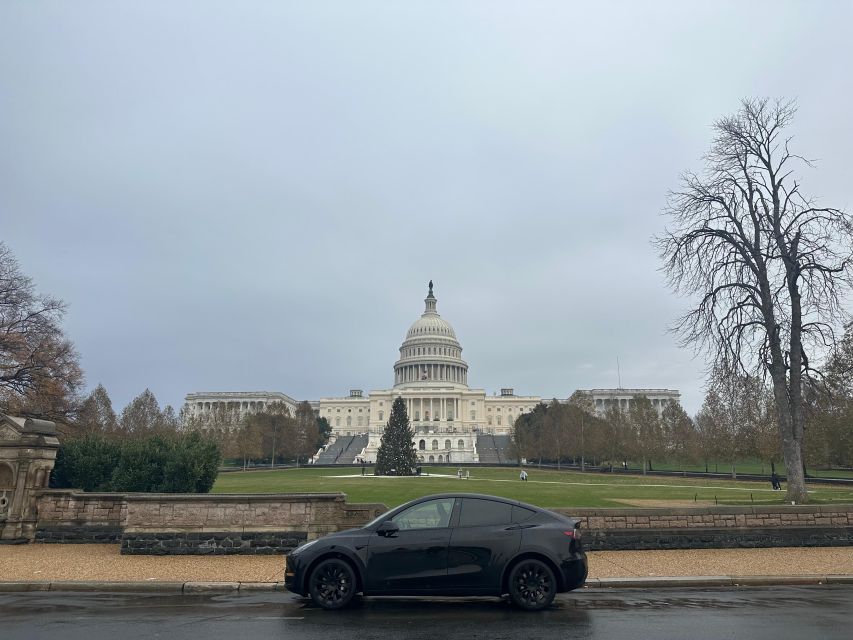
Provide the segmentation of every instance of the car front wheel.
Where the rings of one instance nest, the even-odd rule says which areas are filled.
[[[310,596],[314,603],[320,607],[327,610],[341,609],[347,606],[355,595],[356,583],[354,571],[346,561],[334,557],[320,562],[311,572],[309,580],[309,590]]]
[[[530,558],[521,561],[512,568],[509,577],[509,593],[511,601],[515,606],[530,611],[540,610],[550,606],[556,594],[556,580],[553,572],[547,564],[539,560]]]

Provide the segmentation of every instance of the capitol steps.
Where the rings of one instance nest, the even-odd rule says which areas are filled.
[[[360,455],[369,442],[369,435],[357,435],[352,437],[346,447],[337,458],[336,463],[341,464],[351,464],[355,462],[355,458]]]
[[[329,444],[326,448],[317,458],[315,464],[334,464],[339,463],[339,458],[352,443],[353,439],[358,436],[339,436],[334,443]]]
[[[510,446],[511,445],[510,436],[504,435],[479,434],[477,438],[477,444],[476,446],[480,464],[502,464],[515,462],[515,458],[511,455]]]

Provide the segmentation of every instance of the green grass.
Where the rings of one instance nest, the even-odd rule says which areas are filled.
[[[771,467],[769,463],[759,461],[743,460],[734,464],[737,474],[756,474],[769,476],[771,472]],[[705,472],[706,468],[704,464],[653,463],[654,471],[682,471]],[[853,470],[841,470],[808,468],[809,477],[853,479]],[[714,473],[730,474],[733,466],[731,462],[708,463],[707,471]],[[785,476],[786,468],[783,462],[775,464],[777,473]],[[630,468],[637,468],[642,465],[632,462]]]
[[[695,501],[698,507],[717,501],[721,504],[783,504],[785,493],[770,490],[769,482],[714,480],[633,475],[566,472],[528,467],[530,477],[527,483],[519,481],[517,468],[469,468],[472,477],[468,480],[431,475],[416,477],[361,477],[358,468],[310,468],[221,473],[212,490],[217,493],[344,492],[351,503],[378,502],[393,507],[420,496],[444,492],[467,492],[497,495],[551,508],[564,507],[627,507],[622,500]],[[853,503],[853,487],[811,486],[811,501],[818,503]],[[424,472],[436,474],[454,473],[455,469],[425,467]]]

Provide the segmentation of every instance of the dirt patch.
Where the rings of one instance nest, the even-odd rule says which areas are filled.
[[[689,507],[701,507],[714,505],[714,500],[666,500],[644,499],[619,499],[610,501],[636,507],[653,508],[661,508],[676,507],[680,508]]]

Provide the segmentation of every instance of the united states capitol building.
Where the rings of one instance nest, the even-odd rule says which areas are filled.
[[[488,395],[484,389],[470,388],[468,382],[468,364],[462,357],[462,347],[453,328],[437,311],[437,301],[430,281],[423,313],[409,328],[399,350],[399,357],[394,364],[394,384],[392,388],[371,391],[367,394],[357,388],[344,397],[326,397],[310,402],[319,416],[327,419],[332,429],[333,441],[315,457],[317,463],[349,463],[359,459],[374,461],[393,402],[398,396],[404,399],[415,436],[414,443],[420,462],[470,462],[493,463],[509,461],[509,441],[514,421],[520,415],[530,411],[543,400],[538,396],[518,396],[511,387],[501,389],[500,394]],[[218,410],[226,409],[239,421],[249,413],[261,411],[270,403],[283,402],[294,412],[297,401],[281,392],[214,392],[187,394],[185,403],[186,415],[202,419]],[[660,412],[667,401],[680,399],[678,391],[666,389],[587,389],[597,412],[603,413],[610,405],[628,409],[634,397],[645,395]]]

